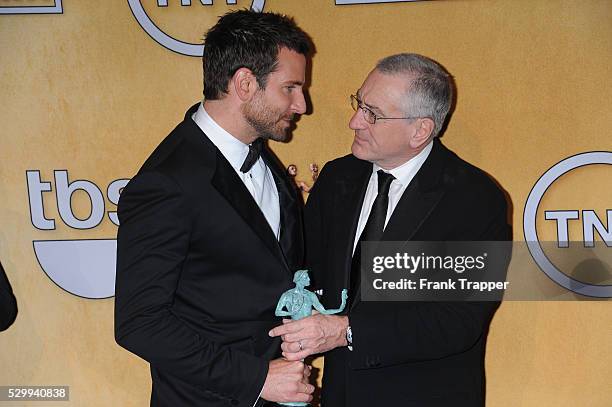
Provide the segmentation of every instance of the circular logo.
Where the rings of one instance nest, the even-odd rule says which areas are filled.
[[[588,284],[569,277],[557,268],[546,255],[538,239],[536,227],[536,217],[540,201],[549,187],[559,178],[570,171],[580,167],[596,164],[603,164],[612,165],[612,152],[587,152],[572,156],[556,164],[543,174],[531,190],[525,205],[523,223],[525,240],[532,257],[543,272],[556,283],[569,290],[585,296],[603,298],[612,298],[612,285],[598,285]]]
[[[202,57],[204,48],[204,44],[195,44],[179,40],[167,34],[163,31],[153,22],[144,9],[140,0],[128,0],[129,6],[134,16],[140,25],[149,36],[162,46],[177,53],[188,56]],[[262,12],[265,5],[265,0],[252,0],[251,6],[251,10],[258,12]],[[235,2],[230,3],[235,5]]]

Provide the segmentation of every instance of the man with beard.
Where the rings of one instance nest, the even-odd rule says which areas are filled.
[[[156,149],[122,193],[118,208],[119,219],[115,314],[115,338],[119,344],[151,363],[152,386],[152,406],[264,406],[271,402],[310,401],[314,387],[308,383],[309,370],[302,362],[279,359],[280,341],[268,337],[267,331],[280,322],[273,315],[278,297],[290,287],[293,271],[301,265],[303,252],[301,217],[298,197],[285,172],[264,144],[265,140],[287,140],[293,120],[306,110],[303,92],[306,58],[311,48],[307,35],[289,18],[274,13],[258,13],[244,10],[225,14],[206,35],[204,57],[204,100],[189,109],[184,119]]]

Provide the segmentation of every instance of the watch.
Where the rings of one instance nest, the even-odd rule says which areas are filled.
[[[347,326],[346,333],[347,346],[349,350],[349,351],[353,351],[353,346],[352,330],[350,326]]]

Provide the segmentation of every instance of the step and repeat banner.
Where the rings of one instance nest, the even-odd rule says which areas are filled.
[[[69,399],[56,405],[95,406],[147,406],[151,389],[148,364],[116,345],[113,336],[113,303],[118,199],[122,189],[151,152],[202,95],[202,37],[222,13],[242,7],[291,14],[317,45],[307,81],[309,111],[298,123],[290,143],[271,145],[307,196],[320,168],[328,161],[351,151],[349,95],[355,92],[378,59],[398,52],[416,52],[437,60],[454,76],[458,91],[456,106],[442,141],[466,160],[487,171],[507,191],[515,241],[524,241],[542,280],[551,285],[549,298],[565,301],[507,301],[501,306],[491,326],[487,351],[487,404],[491,406],[610,406],[612,299],[612,141],[612,1],[455,0],[451,1],[299,0],[89,0],[0,0],[0,197],[0,258],[18,299],[19,315],[14,325],[0,335],[0,385],[69,386]],[[557,250],[602,247],[601,251],[583,255],[577,265],[556,260],[544,251],[552,244]],[[314,362],[320,376],[324,363],[321,357]],[[0,405],[38,405],[34,401]]]

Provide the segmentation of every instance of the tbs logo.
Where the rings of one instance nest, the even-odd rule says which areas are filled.
[[[612,244],[612,190],[610,186],[612,165],[612,152],[605,151],[578,154],[563,160],[552,167],[542,175],[531,190],[525,206],[523,223],[525,239],[531,255],[539,267],[548,277],[561,286],[580,295],[599,298],[612,298],[612,285],[606,283],[610,281],[609,265],[605,259],[609,258]],[[538,217],[546,227],[553,230],[552,236],[556,243],[553,251],[571,253],[576,258],[581,258],[587,272],[577,276],[571,272],[569,262],[555,261],[553,254],[544,250],[543,239],[539,237],[538,232],[543,230],[536,225]],[[538,215],[539,207],[553,207],[549,210],[544,210]],[[556,191],[565,188],[566,194]],[[574,255],[579,252],[582,256]],[[600,207],[596,211],[593,207]]]
[[[119,225],[115,207],[119,200],[120,193],[129,180],[119,179],[111,182],[104,193],[96,184],[87,180],[69,180],[68,170],[54,170],[54,183],[42,180],[39,170],[27,170],[26,174],[31,223],[36,229],[47,231],[56,230],[57,219],[48,218],[45,213],[44,197],[46,193],[55,193],[58,213],[61,221],[71,229],[86,230],[99,226],[106,217],[115,225]],[[34,240],[33,246],[36,257],[42,269],[52,281],[63,289],[80,297],[95,299],[112,297],[114,293],[116,254],[116,239],[74,239],[72,240]],[[90,208],[88,217],[78,217],[72,205],[76,191],[83,193],[89,200]],[[106,209],[104,194],[113,207],[110,211]]]

